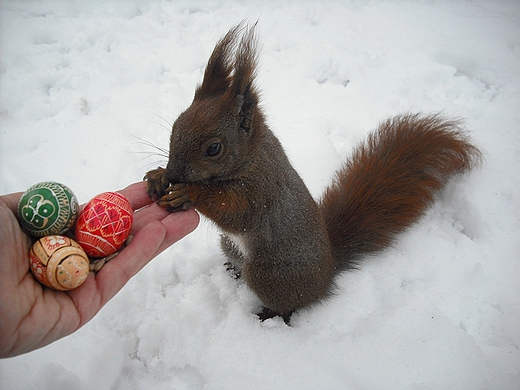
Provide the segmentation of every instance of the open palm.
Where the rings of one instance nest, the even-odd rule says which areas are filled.
[[[43,286],[34,279],[29,269],[29,249],[33,240],[22,231],[16,217],[16,209],[21,193],[0,196],[0,357],[15,356],[44,346],[77,330],[86,323],[141,269],[153,258],[165,249],[195,229],[199,220],[198,214],[192,209],[185,212],[171,214],[150,200],[146,192],[146,184],[142,182],[133,184],[120,191],[130,202],[135,211],[132,231],[133,241],[125,248],[97,274],[91,272],[85,283],[76,289],[66,292],[54,291]]]

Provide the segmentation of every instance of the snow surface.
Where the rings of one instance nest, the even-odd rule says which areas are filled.
[[[257,23],[262,46],[258,83],[263,92],[263,104],[270,124],[314,195],[319,196],[341,162],[380,120],[407,111],[439,112],[462,119],[485,155],[483,167],[450,183],[430,211],[386,252],[370,258],[360,271],[343,274],[338,295],[330,301],[295,314],[289,328],[279,318],[260,323],[253,313],[259,302],[246,286],[231,279],[224,270],[216,229],[208,221],[152,262],[121,291],[90,323],[74,334],[40,350],[0,362],[0,389],[520,389],[520,6],[519,1],[373,1],[313,2],[235,1],[74,1],[5,1],[1,2],[0,193],[22,191],[38,181],[53,180],[69,185],[82,203],[102,191],[118,189],[141,179],[146,171],[166,161],[147,142],[167,149],[170,124],[189,103],[214,44],[232,26],[245,18]]]

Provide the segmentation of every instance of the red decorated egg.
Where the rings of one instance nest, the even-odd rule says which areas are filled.
[[[53,289],[63,291],[70,290],[80,286],[88,277],[90,265],[87,254],[83,250],[75,241],[67,237],[56,235],[51,235],[39,239],[31,248],[29,253],[30,263],[30,268],[35,278],[41,283]]]
[[[106,192],[98,195],[88,202],[80,213],[76,225],[75,236],[76,240],[81,246],[87,254],[93,257],[104,257],[115,253],[124,243],[129,236],[133,220],[133,211],[131,206],[127,199],[122,195],[116,192]]]

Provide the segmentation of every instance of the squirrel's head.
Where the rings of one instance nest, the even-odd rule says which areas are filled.
[[[261,123],[261,113],[257,103],[259,99],[253,83],[255,75],[256,61],[256,41],[253,27],[247,28],[240,24],[229,31],[217,44],[208,62],[201,85],[197,88],[192,104],[178,118],[173,125],[170,143],[169,159],[165,173],[170,183],[200,181],[209,183],[232,178],[238,178],[248,160],[250,145],[258,135],[256,123]]]

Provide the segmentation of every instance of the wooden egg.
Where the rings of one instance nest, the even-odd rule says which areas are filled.
[[[76,224],[75,237],[87,254],[93,257],[104,257],[115,253],[124,243],[130,233],[133,220],[133,211],[131,206],[127,199],[122,195],[116,192],[106,192],[98,195],[88,202],[80,213]]]
[[[54,182],[42,182],[29,187],[22,196],[18,204],[18,215],[20,223],[26,232],[36,237],[41,237],[49,235],[54,235],[63,233],[73,225],[78,215],[79,208],[77,199],[71,190],[66,186],[62,184]]]
[[[38,281],[46,286],[56,290],[64,291],[71,290],[80,286],[88,277],[90,265],[88,257],[82,248],[73,240],[67,237],[58,235],[52,235],[41,238],[31,247],[29,255],[30,259],[30,268],[34,276]]]

